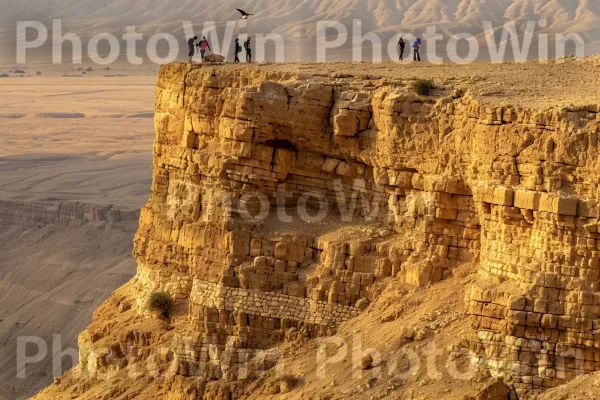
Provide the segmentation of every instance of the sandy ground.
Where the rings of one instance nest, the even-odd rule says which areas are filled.
[[[63,349],[77,349],[77,335],[90,323],[92,313],[96,307],[135,273],[135,262],[131,256],[133,235],[137,227],[136,221],[125,222],[111,230],[103,223],[76,220],[66,227],[53,224],[23,224],[14,213],[14,202],[54,204],[80,202],[101,205],[112,204],[122,210],[137,210],[146,202],[150,187],[153,126],[154,77],[106,77],[100,75],[76,78],[39,76],[19,78],[3,78],[0,90],[0,243],[0,399],[18,399],[28,397],[52,382],[52,360],[53,344]],[[17,344],[17,337],[39,337],[49,353],[40,361],[26,365],[24,379],[17,378],[17,357],[24,354]],[[68,368],[73,361],[66,355],[60,368]],[[27,355],[35,354],[36,345],[28,344]]]
[[[461,399],[465,396],[475,395],[482,387],[469,368],[469,352],[456,353],[454,349],[460,347],[460,338],[465,332],[464,320],[468,317],[464,299],[465,292],[476,278],[474,265],[468,263],[457,267],[450,278],[428,289],[421,289],[391,281],[386,282],[379,287],[380,295],[363,314],[341,325],[333,337],[317,341],[298,342],[288,339],[279,349],[285,359],[279,372],[271,371],[251,385],[245,398],[251,399],[259,393],[262,399],[276,399],[281,397],[273,394],[272,389],[278,382],[278,374],[299,377],[298,390],[286,394],[286,400],[325,398],[333,400],[352,399],[356,400],[389,398],[398,399]],[[365,354],[373,354],[373,369],[361,370],[360,361]],[[408,338],[407,332],[419,332],[414,337]],[[316,361],[325,359],[325,363]]]
[[[20,226],[0,226],[0,399],[18,399],[28,397],[51,383],[53,378],[53,361],[59,363],[57,369],[68,368],[78,359],[72,359],[69,354],[77,355],[77,335],[90,323],[93,310],[117,288],[126,282],[135,272],[136,264],[131,256],[133,232],[136,224],[123,231],[106,231],[102,225],[90,223],[77,223],[67,227],[46,226],[25,229]],[[19,364],[18,360],[25,360],[24,355],[32,357],[39,353],[43,358],[26,364]],[[59,348],[65,355],[62,359],[52,356]],[[24,345],[18,346],[18,337],[23,340]]]

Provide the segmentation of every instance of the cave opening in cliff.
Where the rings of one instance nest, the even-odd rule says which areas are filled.
[[[288,140],[275,139],[273,140],[267,140],[265,143],[266,146],[272,147],[276,149],[283,149],[292,151],[296,152],[297,150],[296,146]]]

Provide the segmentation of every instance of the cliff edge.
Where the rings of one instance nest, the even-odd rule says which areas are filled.
[[[282,398],[414,398],[523,398],[566,383],[579,375],[600,370],[600,245],[598,234],[600,97],[597,59],[559,63],[485,64],[394,68],[396,64],[366,65],[258,65],[253,67],[171,64],[162,67],[157,85],[152,193],[142,212],[133,252],[139,266],[135,278],[116,292],[96,311],[92,324],[79,337],[80,364],[35,398],[100,398],[230,399],[278,396]],[[427,96],[413,93],[415,78],[433,78],[437,88]],[[152,310],[148,301],[166,292],[169,301],[161,311]],[[447,360],[464,360],[452,374]],[[348,358],[341,357],[339,349],[348,347]]]

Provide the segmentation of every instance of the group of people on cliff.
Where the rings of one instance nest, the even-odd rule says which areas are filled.
[[[195,36],[188,40],[189,62],[192,63],[192,60],[196,52],[194,47],[198,47],[203,63],[205,60],[207,50],[212,51],[208,40],[204,37],[196,43],[199,37]],[[239,38],[236,38],[234,44],[234,63],[240,63],[239,55],[242,51],[242,48],[246,53],[246,62],[252,62],[252,50],[250,37],[249,36],[245,42],[241,46]],[[421,38],[416,38],[412,45],[414,61],[421,61],[420,51],[421,45]],[[407,43],[401,36],[398,43],[399,60],[403,61]]]
[[[243,48],[246,53],[246,62],[252,62],[252,55],[251,40],[249,36],[245,42],[244,41]],[[240,62],[239,55],[242,51],[242,47],[239,43],[239,38],[236,38],[234,44],[234,60],[235,64]]]
[[[421,40],[420,38],[416,38],[412,45],[414,61],[421,61],[420,52],[421,44]],[[405,38],[400,37],[398,44],[399,59],[402,61],[404,60],[404,55],[407,43],[404,39]]]
[[[206,61],[206,54],[207,50],[212,51],[208,40],[204,37],[196,43],[199,37],[195,36],[187,41],[189,53],[189,63],[192,63],[194,55],[196,54],[196,47],[198,48],[201,55],[202,62]],[[234,44],[234,63],[240,63],[239,55],[242,51],[242,47],[246,53],[246,62],[252,62],[252,49],[251,40],[249,36],[243,44],[243,48],[240,44],[239,38],[236,38]]]
[[[189,57],[189,62],[192,63],[192,60],[196,52],[195,49],[197,47],[201,55],[201,58],[204,63],[206,55],[207,50],[212,51],[209,43],[207,39],[203,36],[201,40],[196,43],[198,39],[197,35],[192,38],[187,41],[189,53],[188,55]]]

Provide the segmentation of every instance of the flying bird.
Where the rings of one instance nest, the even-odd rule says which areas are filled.
[[[244,11],[240,9],[235,9],[243,15],[240,18],[240,19],[247,20],[249,16],[253,15],[255,14],[249,14]]]

